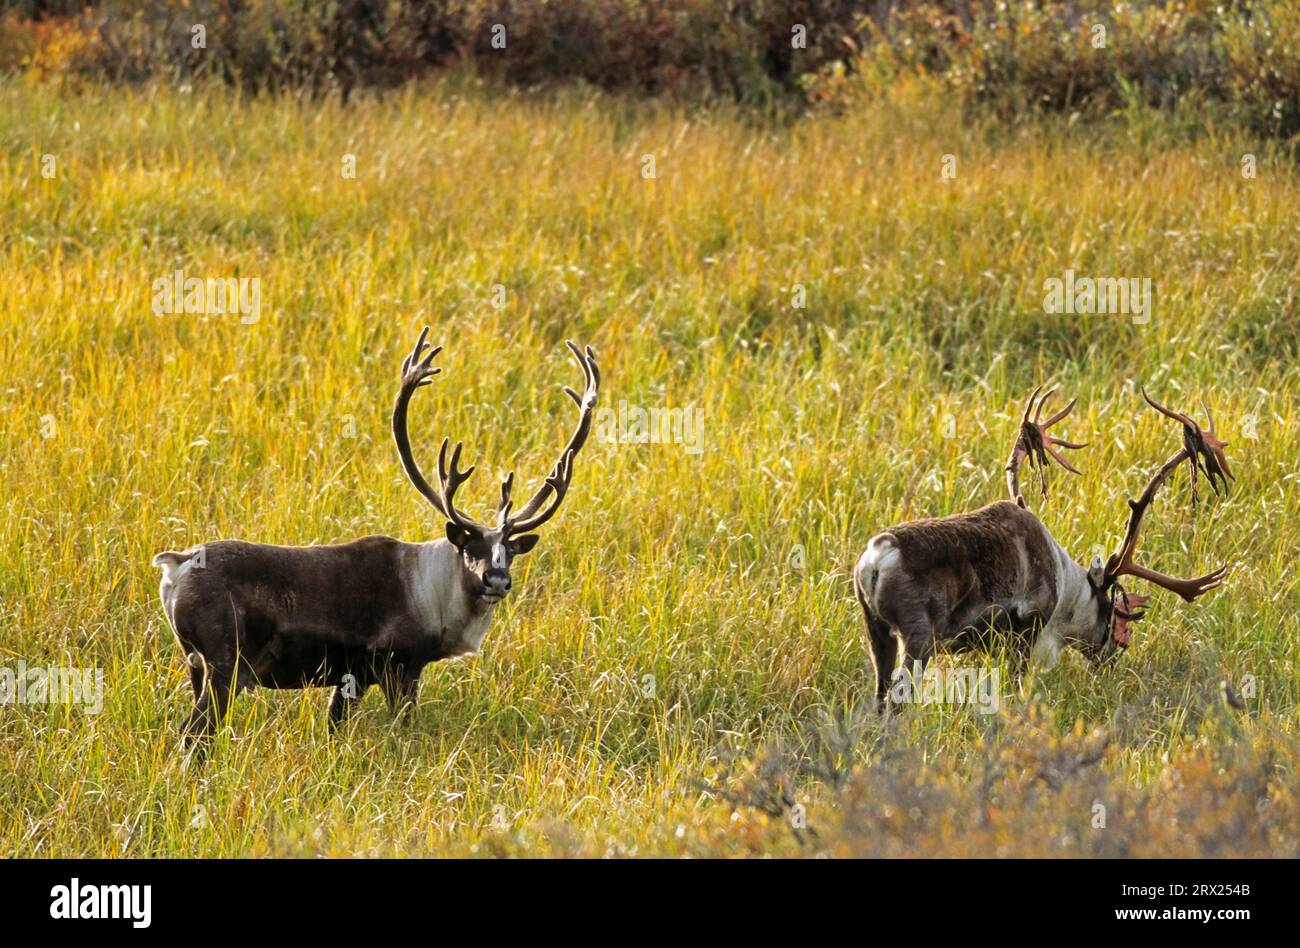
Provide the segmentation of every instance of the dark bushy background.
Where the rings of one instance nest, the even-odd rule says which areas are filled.
[[[1189,0],[1158,2],[911,0],[352,0],[16,0],[0,20],[0,67],[75,77],[183,81],[212,78],[257,89],[353,90],[365,86],[389,86],[458,64],[498,81],[525,86],[580,80],[608,90],[732,99],[751,104],[838,103],[847,89],[882,88],[902,77],[921,77],[1012,115],[1037,110],[1115,109],[1140,104],[1169,108],[1185,103],[1214,108],[1262,133],[1287,139],[1300,132],[1300,4],[1290,0]],[[207,49],[193,49],[190,30],[198,22],[206,27]],[[506,26],[506,49],[492,47],[493,25]],[[1094,48],[1094,25],[1106,27],[1106,48]],[[792,44],[796,24],[806,28],[806,47]]]

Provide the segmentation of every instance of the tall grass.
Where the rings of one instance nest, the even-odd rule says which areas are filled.
[[[1230,499],[1189,509],[1182,477],[1160,498],[1143,543],[1149,562],[1176,574],[1235,564],[1225,587],[1192,607],[1160,592],[1128,655],[1102,675],[1074,657],[1006,697],[1008,721],[1054,709],[1017,747],[1108,727],[1112,741],[1091,766],[1133,792],[1217,770],[1185,763],[1238,744],[1272,761],[1239,798],[1265,812],[1295,784],[1297,589],[1297,173],[1271,152],[1209,127],[1191,144],[1160,124],[1039,122],[1009,133],[904,90],[851,116],[770,129],[729,110],[696,111],[569,92],[533,97],[454,80],[351,103],[197,93],[0,86],[0,608],[2,661],[103,667],[105,708],[0,706],[0,853],[46,855],[799,852],[785,826],[706,790],[730,754],[752,755],[825,715],[861,721],[853,760],[883,806],[896,773],[960,784],[991,752],[968,708],[916,707],[886,726],[866,712],[873,679],[846,573],[870,534],[902,518],[952,513],[995,499],[1020,399],[1046,378],[1081,398],[1067,433],[1089,443],[1080,478],[1056,477],[1042,518],[1082,560],[1119,539],[1128,497],[1177,443],[1172,426],[1140,406],[1137,383],[1190,410],[1202,396],[1214,411],[1239,478]],[[488,504],[504,471],[543,475],[572,422],[563,338],[592,343],[605,371],[604,403],[703,410],[703,452],[672,445],[589,444],[565,507],[526,561],[480,657],[427,669],[414,724],[395,724],[374,694],[336,739],[326,736],[321,692],[262,692],[236,701],[232,726],[204,765],[181,758],[174,731],[188,708],[188,685],[157,601],[153,552],[219,537],[316,544],[373,533],[432,540],[443,526],[403,479],[386,427],[401,358],[423,323],[446,348],[443,374],[413,407],[413,436],[426,459],[449,433],[483,463],[466,491]],[[1044,314],[1043,282],[1072,266],[1080,274],[1153,278],[1152,321]],[[262,318],[153,315],[151,282],[178,269],[195,276],[261,278]],[[1089,810],[1045,807],[1000,847],[1035,852],[1043,824],[1085,833]],[[930,810],[905,834],[914,852],[943,851],[954,831]],[[860,813],[797,772],[792,791],[819,813]],[[1137,824],[1147,853],[1188,837],[1164,817]],[[1216,704],[1221,679],[1239,690],[1255,681],[1243,712]],[[1295,836],[1277,833],[1259,847],[1295,852]],[[1257,152],[1259,177],[1241,177],[1242,152]],[[957,179],[940,180],[942,155],[957,156]],[[41,178],[42,155],[55,156],[57,177]],[[357,178],[340,175],[345,154],[357,156]]]

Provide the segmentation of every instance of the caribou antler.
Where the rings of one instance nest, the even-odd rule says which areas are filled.
[[[438,512],[464,530],[481,534],[489,532],[489,528],[464,514],[454,506],[455,493],[475,470],[474,465],[462,471],[459,465],[464,444],[457,442],[448,460],[450,438],[444,438],[439,452],[438,469],[440,489],[435,490],[424,477],[412,453],[407,428],[407,416],[410,399],[415,390],[432,382],[432,377],[442,371],[431,363],[442,347],[435,347],[425,355],[428,327],[424,327],[412,351],[402,362],[401,381],[392,419],[393,434],[404,469],[414,486]],[[511,516],[514,475],[510,474],[502,484],[497,529],[504,530],[507,536],[529,531],[549,520],[556,512],[571,483],[574,458],[589,436],[600,383],[600,375],[593,350],[567,342],[568,347],[582,368],[586,385],[582,396],[567,386],[563,389],[578,405],[580,412],[578,425],[558,460],[535,495],[517,515]]]
[[[1047,430],[1071,413],[1078,399],[1072,400],[1063,408],[1045,421],[1040,420],[1045,407],[1057,389],[1051,389],[1039,399],[1040,385],[1029,398],[1017,438],[1005,469],[1008,488],[1012,499],[1021,507],[1027,506],[1019,487],[1019,474],[1022,463],[1028,458],[1031,467],[1037,468],[1043,498],[1048,495],[1044,471],[1049,463],[1049,457],[1074,474],[1081,473],[1056,451],[1055,447],[1077,449],[1087,446],[1066,441],[1047,434]]]
[[[407,418],[410,399],[416,389],[432,383],[432,377],[441,372],[440,368],[432,367],[432,361],[442,350],[442,346],[436,346],[421,360],[429,329],[427,325],[422,331],[413,349],[404,359],[401,369],[401,381],[392,417],[392,430],[401,461],[409,479],[419,492],[442,515],[447,516],[441,497],[426,480],[413,456],[407,429]]]
[[[475,471],[476,465],[463,471],[458,468],[463,445],[458,441],[451,455],[450,469],[447,464],[447,453],[449,445],[449,438],[444,438],[440,449],[438,462],[443,504],[442,509],[446,517],[464,530],[481,535],[487,531],[487,527],[458,511],[454,504],[454,493]]]
[[[1191,492],[1193,503],[1197,500],[1196,482],[1198,470],[1203,473],[1217,495],[1221,483],[1225,495],[1228,490],[1228,479],[1233,478],[1223,448],[1228,443],[1217,438],[1213,418],[1208,408],[1202,400],[1202,406],[1206,413],[1208,425],[1207,429],[1202,429],[1189,415],[1174,411],[1157,403],[1149,397],[1143,387],[1141,394],[1146,402],[1161,413],[1183,424],[1183,439],[1184,447],[1191,461]]]
[[[532,530],[549,520],[558,509],[571,483],[574,458],[589,436],[600,383],[600,374],[594,353],[590,346],[581,349],[572,342],[566,342],[567,346],[583,371],[585,383],[584,392],[582,396],[566,385],[563,390],[579,408],[579,420],[574,432],[543,484],[529,502],[514,517],[510,516],[510,487],[513,481],[513,473],[503,486],[500,513],[500,526],[507,530],[507,535],[515,535]],[[551,503],[542,509],[552,495]]]
[[[407,425],[407,419],[410,399],[418,388],[431,384],[434,376],[442,370],[432,366],[432,361],[442,350],[442,346],[435,346],[425,355],[426,341],[429,330],[427,325],[421,332],[414,347],[404,360],[401,369],[401,380],[392,418],[393,434],[403,466],[411,482],[440,514],[466,529],[483,531],[481,525],[457,511],[452,501],[455,491],[473,472],[473,467],[463,472],[459,470],[459,461],[462,445],[458,442],[452,456],[450,473],[447,468],[446,459],[448,439],[444,439],[439,456],[439,470],[440,490],[435,490],[423,475],[411,449]]]
[[[1163,407],[1151,400],[1143,390],[1143,398],[1161,413],[1183,424],[1184,447],[1166,461],[1152,478],[1138,499],[1128,501],[1131,510],[1126,535],[1117,552],[1110,557],[1105,570],[1104,587],[1113,587],[1121,576],[1129,575],[1148,580],[1177,594],[1188,603],[1221,584],[1228,570],[1226,565],[1210,573],[1191,579],[1180,579],[1155,571],[1135,562],[1134,558],[1143,518],[1158,490],[1180,465],[1190,459],[1193,467],[1193,478],[1197,468],[1203,466],[1206,475],[1217,492],[1216,476],[1227,486],[1224,474],[1230,475],[1222,448],[1224,443],[1214,436],[1212,424],[1209,433],[1203,432],[1189,416]]]

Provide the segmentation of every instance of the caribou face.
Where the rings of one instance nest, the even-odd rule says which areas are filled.
[[[1066,642],[1077,650],[1095,666],[1102,666],[1119,655],[1131,642],[1131,623],[1142,618],[1149,597],[1135,593],[1122,592],[1106,581],[1104,561],[1097,555],[1086,574],[1089,603],[1081,611],[1087,621],[1066,637]]]
[[[460,553],[465,570],[468,590],[473,598],[492,604],[499,602],[507,596],[512,586],[510,567],[513,558],[531,551],[540,537],[536,533],[509,538],[505,529],[469,530],[449,520],[446,525],[447,538]]]
[[[1149,596],[1121,591],[1115,582],[1107,580],[1105,565],[1097,555],[1086,575],[1092,606],[1092,624],[1085,634],[1069,642],[1096,666],[1104,665],[1129,646],[1132,634],[1130,624],[1144,617]]]

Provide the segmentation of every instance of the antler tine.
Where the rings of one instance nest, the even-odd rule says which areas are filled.
[[[1191,476],[1193,503],[1196,498],[1196,472],[1203,473],[1215,493],[1228,491],[1228,479],[1236,479],[1230,470],[1224,449],[1227,442],[1217,437],[1212,415],[1202,399],[1201,404],[1206,413],[1208,424],[1204,430],[1190,416],[1162,406],[1149,397],[1143,387],[1142,394],[1147,403],[1168,417],[1179,422],[1183,427],[1183,443],[1191,462],[1192,471]]]
[[[1227,564],[1203,576],[1189,579],[1176,578],[1145,567],[1140,564],[1133,564],[1122,575],[1130,575],[1148,580],[1179,595],[1186,602],[1192,602],[1205,593],[1222,585],[1228,569]]]
[[[520,519],[511,525],[510,533],[522,533],[534,529],[549,520],[557,511],[567,493],[572,478],[574,451],[568,450],[545,480],[544,487],[549,489],[552,495],[551,502],[545,510],[528,520]],[[539,497],[544,495],[539,491]]]
[[[498,511],[498,528],[504,527],[508,523],[510,510],[512,506],[511,494],[514,480],[514,473],[512,470],[503,482],[501,488],[501,496]]]
[[[580,411],[578,424],[556,463],[536,493],[520,511],[505,524],[511,535],[534,529],[549,519],[558,510],[560,502],[567,491],[572,475],[574,458],[589,436],[600,383],[600,372],[593,349],[589,346],[582,348],[568,340],[566,346],[583,372],[585,386],[582,396],[566,385],[562,389],[576,404]],[[553,499],[543,512],[542,508],[553,495]]]
[[[486,532],[486,528],[473,519],[466,516],[455,508],[453,499],[456,491],[476,470],[476,466],[472,466],[463,471],[459,469],[459,463],[464,443],[458,441],[452,453],[449,468],[447,462],[447,451],[449,444],[449,438],[444,438],[439,453],[439,475],[441,483],[444,515],[463,529],[480,533]]]
[[[1042,385],[1039,385],[1030,396],[1025,409],[1022,419],[1022,425],[1030,422],[1031,414],[1034,409],[1036,400],[1042,389]]]
[[[1149,397],[1145,390],[1145,386],[1141,386],[1140,391],[1144,399],[1149,405],[1168,417],[1179,422],[1184,425],[1189,425],[1193,427],[1198,427],[1193,419],[1183,413],[1175,411],[1159,404]]]
[[[571,341],[566,341],[566,345],[578,363],[584,374],[584,392],[594,384],[598,386],[599,378],[599,372],[594,362],[594,355],[590,347],[586,348],[585,354]],[[582,405],[582,396],[566,384],[562,389],[580,408]]]
[[[1052,397],[1056,392],[1058,388],[1054,387],[1046,392],[1039,401],[1035,414],[1034,423],[1040,427],[1044,427],[1041,422],[1041,416],[1046,406]]]
[[[1065,407],[1048,418],[1041,426],[1044,431],[1058,423],[1072,412],[1077,403],[1077,397],[1069,402]]]
[[[429,329],[426,325],[421,332],[412,351],[406,355],[401,366],[401,370],[403,374],[408,370],[414,359],[418,358],[419,353],[424,347]]]
[[[1199,399],[1200,403],[1207,418],[1207,423],[1206,430],[1211,434],[1215,433],[1215,423],[1211,412],[1208,406],[1203,399]]]

